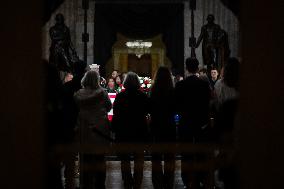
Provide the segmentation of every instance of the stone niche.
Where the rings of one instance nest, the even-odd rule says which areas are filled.
[[[106,72],[108,77],[113,70],[117,70],[121,73],[132,71],[136,72],[140,76],[144,76],[153,77],[159,66],[167,66],[171,65],[170,61],[166,56],[166,49],[164,44],[162,40],[162,35],[158,35],[152,38],[148,39],[138,40],[140,39],[131,39],[124,36],[118,33],[117,36],[117,40],[112,48],[112,57],[108,62],[106,66]],[[152,46],[148,48],[144,49],[136,48],[131,48],[126,45],[127,42],[135,42],[133,41],[147,42],[151,42]]]

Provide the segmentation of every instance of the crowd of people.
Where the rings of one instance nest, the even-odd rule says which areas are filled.
[[[107,81],[106,86],[105,86],[108,93],[118,93],[122,91],[123,87],[123,86],[122,82],[125,76],[125,72],[124,74],[120,74],[117,70],[114,70],[111,75],[111,77],[109,77]]]
[[[181,175],[185,188],[233,188],[237,188],[236,171],[233,163],[218,167],[208,167],[204,169],[194,169],[193,165],[202,164],[208,161],[229,156],[221,147],[209,149],[206,153],[201,150],[193,150],[190,145],[208,144],[233,145],[235,140],[233,136],[235,115],[236,115],[239,94],[238,89],[239,61],[235,58],[230,58],[222,71],[212,68],[211,70],[199,69],[199,60],[192,58],[187,58],[186,63],[187,76],[184,78],[180,76],[173,77],[171,71],[166,67],[159,67],[154,79],[149,94],[141,91],[141,84],[138,76],[135,72],[120,73],[115,69],[109,78],[105,79],[100,76],[98,67],[87,72],[82,64],[77,69],[79,74],[74,75],[66,74],[63,80],[59,77],[56,68],[47,63],[47,106],[48,149],[49,159],[48,176],[50,188],[58,188],[63,187],[60,175],[62,163],[65,167],[65,189],[75,189],[74,181],[76,152],[72,151],[62,154],[53,148],[58,144],[71,144],[77,142],[82,146],[95,146],[91,151],[85,150],[79,155],[80,163],[80,184],[83,189],[96,188],[105,189],[106,173],[106,164],[105,157],[109,152],[110,143],[115,144],[113,148],[121,164],[122,180],[126,189],[140,189],[143,177],[144,153],[148,152],[151,156],[152,166],[152,182],[155,189],[174,188],[175,166],[177,154],[181,156]],[[113,106],[108,96],[108,93],[117,93]],[[113,107],[113,117],[111,123],[108,119],[107,114]],[[131,160],[134,160],[134,171],[131,170]],[[219,176],[213,180],[212,172]]]

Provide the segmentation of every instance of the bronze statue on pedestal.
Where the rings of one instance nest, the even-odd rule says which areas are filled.
[[[202,40],[202,50],[203,62],[209,69],[207,70],[211,70],[213,67],[219,69],[217,70],[221,70],[229,56],[230,53],[228,41],[228,36],[226,32],[218,25],[214,23],[215,18],[211,13],[207,18],[208,23],[201,28],[201,33],[198,39],[196,45],[196,49],[200,44]]]
[[[60,13],[56,15],[55,20],[56,21],[55,25],[50,28],[49,32],[51,40],[50,54],[49,59],[50,63],[51,63],[55,64],[58,70],[64,72],[73,73],[74,71],[74,63],[79,62],[79,58],[75,50],[71,41],[70,32],[69,28],[65,25],[64,20],[64,16]]]

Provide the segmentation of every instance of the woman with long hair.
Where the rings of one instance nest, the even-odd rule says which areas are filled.
[[[131,188],[137,189],[141,187],[143,175],[144,157],[145,143],[149,137],[147,125],[146,117],[148,113],[148,99],[147,95],[140,90],[140,82],[137,74],[133,72],[128,72],[125,79],[123,84],[126,89],[117,95],[113,105],[113,113],[112,128],[115,134],[115,138],[118,146],[122,147],[128,151],[117,151],[118,155],[121,160],[121,166],[122,178],[126,189]],[[132,176],[131,169],[130,161],[132,154],[134,158],[134,173]]]
[[[157,71],[152,88],[151,92],[150,101],[150,108],[151,120],[150,127],[153,141],[152,162],[152,179],[153,185],[155,189],[160,188],[173,188],[174,184],[175,157],[175,149],[176,131],[174,119],[175,113],[174,108],[173,97],[174,85],[173,81],[173,77],[170,71],[167,67],[160,67]],[[164,173],[162,166],[162,160],[164,160]],[[168,149],[165,151],[159,151],[159,149]],[[155,148],[157,146],[160,148]]]

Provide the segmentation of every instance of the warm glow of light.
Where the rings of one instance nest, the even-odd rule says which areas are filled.
[[[152,46],[152,42],[140,40],[136,40],[134,41],[129,41],[125,43],[128,48],[128,51],[130,54],[133,53],[139,58],[140,58],[145,54],[150,53],[150,49]]]
[[[132,41],[126,42],[126,46],[130,48],[148,48],[152,47],[152,42],[150,42],[139,40],[134,40],[136,41]]]

